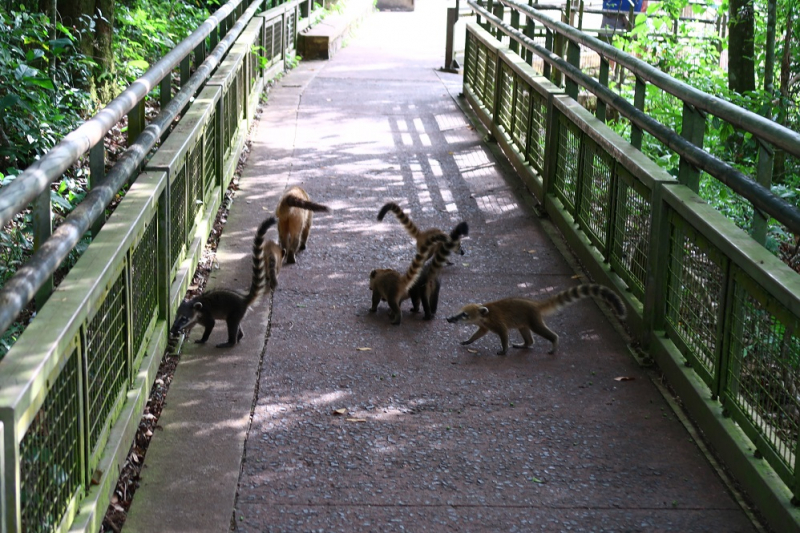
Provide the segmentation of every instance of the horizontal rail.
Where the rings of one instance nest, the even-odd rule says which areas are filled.
[[[468,4],[481,16],[519,42],[526,48],[535,53],[548,63],[561,71],[578,84],[588,89],[603,101],[615,107],[635,125],[648,132],[670,149],[682,155],[694,166],[705,171],[750,201],[754,206],[777,220],[795,234],[800,234],[800,210],[748,176],[730,165],[712,156],[659,122],[639,110],[626,100],[554,53],[539,45],[522,33],[489,12],[473,0],[468,0]],[[775,132],[782,130],[790,131],[798,138],[797,153],[800,154],[800,135],[750,112],[747,113],[777,128]],[[614,48],[574,30],[584,38],[595,42],[603,49],[613,50],[636,62],[641,62]],[[692,89],[692,91],[711,99],[720,100],[705,93]],[[498,0],[516,7],[521,6],[512,0]],[[573,30],[570,26],[559,23],[555,28]],[[740,112],[745,111],[724,101],[729,106]],[[792,142],[785,142],[785,146],[793,147]],[[675,83],[681,83],[664,75]],[[761,131],[757,128],[753,131]]]
[[[669,76],[658,69],[596,38],[586,34],[564,23],[554,20],[539,12],[539,10],[515,0],[495,0],[503,4],[523,12],[532,19],[542,24],[554,32],[564,35],[573,42],[589,47],[603,56],[618,63],[643,80],[652,83],[672,95],[695,107],[722,119],[738,128],[745,130],[796,157],[800,157],[800,133],[780,125],[762,116],[739,107],[729,102],[694,88]],[[485,8],[471,0],[467,2],[474,8],[480,9],[484,13],[488,13]]]
[[[7,329],[47,279],[58,267],[71,251],[136,169],[141,165],[162,134],[174,120],[210,75],[260,6],[262,0],[255,0],[187,82],[155,119],[141,133],[134,144],[126,150],[102,182],[91,190],[80,204],[68,215],[66,219],[31,257],[0,290],[0,333]]]
[[[51,150],[17,176],[13,182],[0,190],[0,227],[4,226],[19,212],[50,186],[55,179],[60,176],[82,155],[98,143],[103,141],[104,136],[128,112],[151,91],[201,43],[243,0],[230,0],[205,21],[175,48],[158,61],[142,76],[135,81],[124,91],[93,117],[65,137]]]

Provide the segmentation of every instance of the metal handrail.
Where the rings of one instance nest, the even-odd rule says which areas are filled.
[[[81,156],[98,143],[103,141],[105,134],[130,111],[199,45],[243,0],[231,0],[213,14],[175,48],[158,61],[142,76],[135,81],[96,115],[66,136],[53,148],[17,176],[13,182],[0,190],[0,227],[4,226],[19,212],[50,186],[52,182],[64,173]]]
[[[7,329],[39,289],[54,272],[98,217],[135,170],[139,167],[161,136],[213,71],[260,6],[263,0],[254,0],[248,8],[181,89],[137,138],[133,145],[126,150],[102,182],[90,190],[81,203],[67,216],[65,220],[31,257],[5,284],[0,291],[0,333]],[[48,169],[60,168],[63,160],[57,156],[51,156],[46,164]],[[35,170],[28,182],[35,184],[37,179],[44,174],[45,170]],[[71,139],[62,149],[60,153],[73,149],[76,145]],[[74,132],[72,136],[88,124],[93,132],[98,126],[90,121]],[[241,0],[232,0],[225,7],[235,8]],[[121,100],[128,90],[112,102],[128,101],[127,97]],[[110,112],[97,120],[105,121]],[[183,47],[185,40],[176,49]],[[51,155],[50,151],[42,160]]]
[[[578,84],[588,89],[604,102],[616,108],[636,126],[650,133],[667,147],[684,156],[692,165],[707,172],[750,201],[756,209],[766,212],[796,234],[800,234],[800,210],[745,174],[711,155],[635,107],[626,100],[554,53],[539,45],[522,33],[488,11],[474,0],[468,0],[468,4],[481,16],[563,73]],[[669,80],[672,91],[658,85],[681,99],[684,94],[692,98],[684,100],[691,104],[705,102],[709,105],[698,107],[736,125],[747,124],[750,128],[742,128],[771,142],[775,136],[785,133],[786,137],[777,146],[792,154],[800,156],[800,135],[765,118],[695,89],[672,78],[619,50],[568,26],[537,14],[537,19],[548,20],[550,29],[579,38],[581,43],[591,47],[596,46],[599,53],[610,56],[624,66],[636,67],[639,72],[655,71],[649,80]],[[529,12],[526,6],[511,0],[497,0],[500,2]],[[734,115],[743,115],[741,122],[735,122],[730,119]],[[765,135],[763,130],[768,130],[771,135]]]
[[[697,108],[713,115],[737,127],[753,134],[794,156],[800,157],[800,134],[753,112],[743,109],[729,102],[701,91],[669,76],[658,69],[600,40],[570,26],[550,18],[527,5],[514,0],[495,0],[505,5],[524,12],[530,17],[556,32],[564,35],[574,42],[589,47],[603,56],[620,64],[641,79],[652,83],[668,93]],[[467,2],[486,12],[485,8],[470,0]]]

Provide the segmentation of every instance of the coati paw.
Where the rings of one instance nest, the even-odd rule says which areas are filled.
[[[498,355],[505,356],[507,354],[507,350],[502,350],[495,353]]]
[[[194,341],[197,344],[205,344],[206,342],[206,340],[202,339],[198,339]]]
[[[460,345],[468,345],[472,343],[472,341],[470,340],[464,340],[466,341],[461,341]]]
[[[512,344],[513,349],[514,348],[521,349],[527,349],[531,347],[531,345],[521,344]]]
[[[428,321],[432,320],[435,317],[431,314],[428,314],[423,316],[423,320]]]
[[[235,345],[229,342],[225,342],[227,343],[221,343],[216,345],[216,348],[228,348],[233,346]]]
[[[375,313],[377,312],[377,308],[370,308],[369,311],[371,313]]]

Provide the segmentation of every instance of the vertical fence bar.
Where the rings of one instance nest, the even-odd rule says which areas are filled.
[[[634,107],[640,111],[644,112],[646,92],[646,82],[637,76],[636,78],[634,98]],[[634,124],[631,124],[631,144],[637,149],[641,150],[643,135],[643,130]]]
[[[600,58],[600,63],[598,76],[598,80],[601,85],[608,88],[608,83],[610,67],[610,64],[608,60],[605,56],[601,55]],[[596,117],[600,120],[604,122],[606,121],[606,103],[600,98],[596,98]]]
[[[90,149],[90,168],[89,189],[93,188],[99,185],[105,177],[105,150],[104,143],[102,140]],[[92,238],[96,237],[105,222],[105,212],[102,213],[91,227],[90,230]]]
[[[515,30],[519,30],[520,24],[520,14],[518,10],[512,9],[510,17],[510,24]],[[515,53],[519,54],[519,44],[517,40],[512,38],[510,41],[510,50]]]
[[[760,184],[768,188],[772,186],[774,153],[769,147],[765,145],[763,141],[759,141],[758,159],[756,180]],[[752,222],[751,235],[759,244],[764,245],[766,241],[768,222],[769,217],[759,210],[754,208],[754,213]]]
[[[580,70],[580,53],[581,55],[580,45],[571,40],[568,41],[567,59],[570,64]],[[565,90],[566,94],[576,100],[578,99],[579,88],[577,83],[569,77],[565,77]]]
[[[689,104],[684,103],[683,108],[682,125],[681,136],[695,145],[701,148],[703,148],[705,127],[705,115]],[[700,171],[681,157],[679,165],[679,169],[678,178],[679,182],[688,187],[695,192],[699,191]]]
[[[545,47],[549,52],[553,53],[553,36],[552,31],[548,28],[546,28],[545,35]],[[549,63],[545,61],[543,68],[543,76],[549,80],[551,80],[551,67]]]
[[[32,205],[34,245],[34,250],[38,250],[52,234],[51,188],[47,188],[37,196]],[[40,310],[52,293],[54,285],[52,274],[43,285],[37,290],[35,298],[36,308]]]
[[[535,26],[534,21],[531,17],[526,17],[527,22],[524,31],[524,33],[529,39],[534,40],[535,34]],[[530,49],[525,49],[525,61],[531,66],[533,62],[533,53]],[[529,6],[531,1],[529,0]]]

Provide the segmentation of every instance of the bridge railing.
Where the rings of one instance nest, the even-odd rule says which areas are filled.
[[[493,13],[470,1],[480,20],[490,23],[494,34],[473,21],[467,24],[463,94],[597,282],[616,287],[629,306],[629,326],[639,344],[648,350],[721,456],[778,531],[797,531],[797,514],[790,503],[800,499],[798,454],[800,415],[800,276],[698,196],[695,187],[700,169],[723,180],[763,210],[797,233],[800,213],[744,174],[713,158],[696,145],[645,116],[639,101],[633,106],[575,67],[576,54],[566,61],[526,37],[532,23],[521,29],[508,25],[499,9]],[[800,135],[688,88],[673,80],[666,85],[684,100],[686,137],[694,142],[691,132],[700,105],[758,135],[764,143],[800,157]],[[576,101],[578,84],[594,92],[644,131],[661,137],[683,160],[681,173],[675,178],[643,154],[634,143],[621,137]],[[568,40],[567,49],[575,51],[573,38],[578,38],[630,68],[659,80],[641,62],[540,14],[534,16],[546,25],[550,44],[557,33]],[[540,73],[524,59],[526,49],[544,59],[549,68]],[[557,68],[565,77],[564,89],[551,82]],[[501,1],[530,16],[529,8],[510,1]],[[497,32],[512,36],[517,46],[498,40]]]
[[[0,531],[98,531],[136,430],[168,340],[169,325],[189,283],[235,168],[265,80],[282,70],[287,57],[293,57],[298,20],[310,7],[308,0],[292,0],[258,14],[260,0],[246,8],[237,1],[226,5],[219,35],[213,34],[214,51],[203,61],[162,113],[168,115],[139,130],[141,134],[128,152],[136,151],[120,169],[116,165],[96,189],[106,188],[111,199],[123,183],[132,183],[121,202],[0,364],[0,496]],[[35,179],[48,184],[47,175],[64,165],[63,157],[75,159],[83,153],[76,143],[92,144],[81,135],[73,136],[66,147],[29,172],[17,210],[39,194]],[[15,285],[4,287],[3,294],[21,308],[39,287],[23,274]],[[80,237],[105,208],[104,197],[87,198],[95,205],[71,230]],[[152,147],[179,112],[183,117],[148,161],[148,142]],[[68,251],[71,237],[57,231],[49,240]],[[0,213],[13,211],[7,191],[0,191]],[[89,125],[90,133],[102,144],[102,118]],[[53,273],[25,265],[40,280]],[[177,58],[174,63],[186,65],[185,59]],[[23,290],[12,290],[23,280]],[[197,51],[195,43],[184,52]]]

